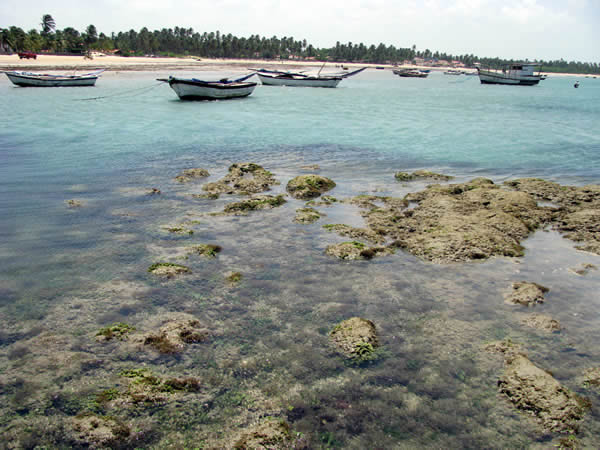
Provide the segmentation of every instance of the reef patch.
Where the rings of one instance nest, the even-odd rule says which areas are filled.
[[[187,183],[196,179],[200,178],[204,178],[210,176],[210,173],[206,169],[200,168],[192,168],[183,170],[180,174],[175,177],[175,180],[180,183]]]
[[[542,369],[531,362],[518,346],[514,346],[510,342],[488,345],[488,351],[496,351],[504,354],[505,364],[504,372],[498,381],[499,392],[504,395],[516,408],[533,416],[548,431],[563,433],[576,433],[585,414],[590,405],[589,400],[578,395],[563,386],[547,371]]]
[[[344,242],[327,246],[325,250],[325,253],[340,259],[347,260],[371,259],[377,256],[386,256],[394,253],[393,249],[385,247],[370,247],[363,243],[358,241],[347,241],[349,242]]]
[[[512,292],[505,298],[505,302],[509,304],[529,306],[533,306],[545,302],[544,294],[550,291],[548,288],[532,282],[514,282],[512,285]]]
[[[433,180],[438,181],[448,181],[453,179],[455,177],[451,176],[437,173],[426,170],[418,170],[411,173],[402,171],[395,173],[396,180],[401,181],[411,181],[425,179]]]
[[[329,178],[314,174],[307,175],[301,175],[296,177],[289,181],[286,187],[287,192],[293,197],[297,199],[309,199],[317,197],[326,192],[332,189],[336,186],[335,182]]]
[[[177,320],[169,322],[164,325],[155,333],[149,333],[142,338],[143,345],[151,348],[163,354],[174,354],[182,352],[188,344],[201,343],[207,341],[210,335],[209,331],[201,326],[200,321],[193,319],[188,319],[184,320]]]
[[[562,329],[559,321],[549,316],[541,314],[531,314],[527,315],[521,319],[521,323],[529,327],[537,329],[543,331],[552,333],[553,332],[558,332]]]
[[[379,341],[375,325],[372,321],[358,317],[353,317],[338,323],[330,333],[330,336],[338,351],[343,354],[346,358],[357,361],[363,361],[373,359],[375,351],[379,346]]]
[[[160,262],[151,265],[148,269],[148,272],[158,276],[169,278],[173,278],[177,276],[182,274],[191,273],[191,269],[185,266],[173,263],[164,262]]]
[[[226,176],[216,182],[204,184],[201,188],[208,193],[209,197],[204,198],[217,198],[221,194],[229,194],[248,195],[268,191],[274,185],[279,184],[272,173],[266,170],[261,166],[254,163],[248,162],[246,163],[236,163],[231,165]]]

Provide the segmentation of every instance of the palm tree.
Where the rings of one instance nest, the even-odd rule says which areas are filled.
[[[8,29],[1,29],[0,32],[0,52],[10,51],[12,47],[10,36],[10,33]]]
[[[47,14],[43,15],[41,24],[42,28],[42,34],[45,35],[49,34],[55,30],[56,26],[55,22],[53,18],[50,14]]]
[[[98,37],[97,31],[96,27],[92,24],[86,28],[86,41],[88,45],[96,42]]]

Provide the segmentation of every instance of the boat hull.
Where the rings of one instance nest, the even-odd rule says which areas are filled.
[[[542,77],[537,75],[529,76],[519,76],[507,74],[499,72],[480,70],[479,72],[479,76],[481,84],[492,84],[515,85],[525,85],[529,86],[538,84]]]
[[[72,78],[62,78],[58,76],[39,76],[25,75],[7,72],[6,74],[12,83],[21,87],[71,87],[94,86],[99,76],[76,77]]]
[[[181,100],[220,100],[238,98],[243,98],[249,96],[253,91],[258,83],[240,82],[225,83],[211,82],[206,82],[190,80],[170,79],[169,84]]]
[[[271,76],[258,73],[258,75],[263,85],[276,86],[308,87],[336,88],[343,78],[341,77],[311,77],[297,78],[277,76]]]
[[[425,72],[414,70],[393,70],[393,73],[401,77],[420,78],[426,78],[429,74],[429,72]]]

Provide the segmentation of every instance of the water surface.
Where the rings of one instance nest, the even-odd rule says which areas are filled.
[[[478,264],[432,265],[403,252],[373,261],[341,262],[324,255],[326,245],[346,240],[321,228],[322,224],[342,222],[358,226],[363,222],[353,207],[319,207],[327,216],[310,226],[293,223],[294,211],[305,203],[290,198],[283,207],[242,217],[207,217],[232,199],[195,199],[189,194],[201,192],[201,182],[182,185],[172,179],[184,168],[205,167],[214,181],[223,176],[232,162],[253,161],[267,168],[281,183],[271,193],[283,193],[288,179],[303,173],[303,165],[315,164],[338,185],[331,194],[340,198],[361,194],[401,196],[425,188],[425,183],[396,183],[393,173],[425,168],[453,175],[460,181],[483,175],[497,182],[530,175],[576,186],[600,182],[600,79],[584,79],[575,91],[574,78],[552,77],[535,87],[484,86],[474,77],[448,77],[436,72],[426,79],[402,79],[386,71],[370,71],[342,82],[337,89],[258,87],[247,99],[217,102],[180,102],[170,88],[155,81],[159,73],[106,73],[94,88],[18,89],[1,78],[0,177],[0,338],[1,428],[20,442],[68,446],[57,430],[79,414],[115,415],[140,431],[142,447],[207,447],[264,416],[284,417],[312,448],[509,447],[548,446],[553,438],[496,393],[496,382],[502,371],[502,360],[481,350],[486,343],[508,337],[523,344],[533,362],[550,371],[566,386],[598,403],[598,393],[585,388],[578,379],[585,368],[600,366],[598,270],[579,277],[568,269],[588,262],[600,267],[600,257],[576,251],[573,243],[552,231],[538,231],[524,243],[527,253],[519,260],[496,258]],[[98,343],[94,337],[99,328],[122,320],[145,332],[155,330],[168,318],[195,316],[214,333],[209,342],[192,346],[177,357],[159,356],[127,343]],[[165,404],[117,409],[93,402],[99,392],[126,387],[121,371],[140,366],[166,376],[194,376],[202,380],[203,391]],[[329,345],[328,333],[338,321],[357,315],[371,319],[381,332],[382,356],[364,367],[346,363]],[[550,287],[546,303],[536,310],[560,320],[564,331],[548,335],[522,326],[519,319],[529,311],[505,305],[502,299],[512,281],[531,280]],[[157,260],[188,264],[193,274],[167,282],[148,274],[147,268]],[[595,405],[584,421],[578,439],[589,448],[599,446],[600,422]],[[217,259],[181,258],[182,246],[210,242],[224,247]],[[195,234],[176,237],[160,227],[187,222]],[[240,284],[227,284],[224,275],[235,270],[244,276]],[[68,208],[68,199],[80,200],[82,208]],[[147,195],[149,188],[161,189],[160,196]],[[203,77],[221,78],[224,74],[204,73]]]

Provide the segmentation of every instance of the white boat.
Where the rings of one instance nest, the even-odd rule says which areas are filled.
[[[449,69],[443,72],[446,75],[452,75],[459,76],[457,75],[462,75],[465,73],[461,70],[455,69]]]
[[[63,75],[43,74],[18,71],[9,71],[5,73],[12,83],[18,86],[25,87],[64,87],[87,86],[94,86],[99,76],[106,69],[102,69],[97,71],[85,74],[77,75]]]
[[[292,74],[285,74],[273,75],[261,73],[257,73],[260,80],[263,85],[274,86],[312,87],[334,88],[344,79],[340,76],[325,76],[321,77],[305,76],[299,76]]]
[[[352,72],[328,75],[320,75],[320,70],[318,75],[311,75],[300,72],[287,72],[262,69],[255,71],[263,85],[274,86],[310,87],[334,88],[344,79],[362,72],[367,68],[362,68]]]
[[[525,63],[513,63],[504,66],[502,69],[487,69],[477,68],[481,84],[525,85],[537,85],[541,79],[546,79],[540,74],[541,67],[539,64]]]
[[[176,78],[171,76],[167,79],[158,79],[158,81],[168,82],[169,85],[175,92],[181,100],[218,100],[247,97],[252,93],[257,83],[244,81],[255,74],[251,74],[244,77],[234,80],[223,79],[218,81],[206,81],[193,78],[191,79]]]
[[[394,68],[393,73],[401,77],[425,78],[429,75],[429,71],[424,71],[417,69],[395,69]]]

